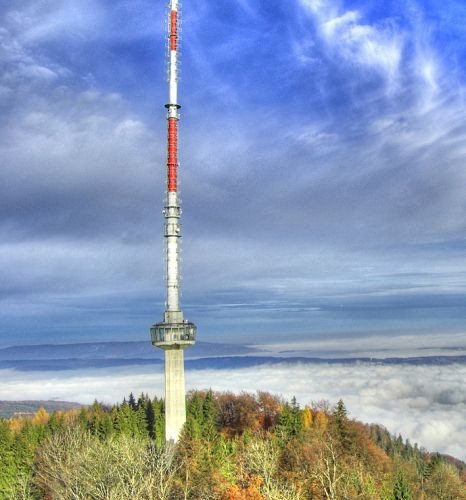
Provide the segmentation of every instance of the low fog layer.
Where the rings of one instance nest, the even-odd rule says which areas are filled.
[[[447,356],[451,355],[458,356],[466,354],[466,332],[456,333],[450,333],[447,338],[435,334],[411,335],[394,335],[392,331],[381,335],[368,334],[355,337],[346,337],[338,335],[313,336],[312,338],[289,339],[288,337],[280,343],[268,342],[257,346],[269,355],[334,358],[363,357],[381,359],[391,357],[399,357],[406,358],[410,357]]]
[[[235,370],[192,370],[187,372],[187,389],[211,388],[215,390],[248,391],[264,390],[291,398],[294,394],[302,405],[325,399],[333,403],[343,398],[352,417],[368,423],[373,422],[383,424],[393,433],[398,433],[430,450],[449,454],[465,460],[466,454],[460,443],[466,442],[466,396],[463,383],[466,378],[466,365],[432,366],[385,366],[366,364],[310,365],[284,363],[273,367],[267,365]],[[147,392],[161,396],[163,392],[163,375],[161,367],[129,367],[124,370],[120,369],[76,371],[48,373],[21,373],[10,370],[0,370],[0,399],[7,400],[30,399],[55,399],[89,403],[96,399],[109,403],[117,402],[132,391],[136,393]]]

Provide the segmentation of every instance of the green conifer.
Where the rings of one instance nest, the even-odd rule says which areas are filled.
[[[340,399],[337,404],[334,410],[333,415],[333,422],[336,433],[342,447],[346,452],[350,451],[353,441],[353,435],[352,431],[351,431],[346,408],[342,399]]]
[[[154,407],[152,402],[149,398],[146,402],[145,409],[145,413],[147,425],[147,431],[150,438],[153,439],[155,438],[155,414]]]
[[[7,422],[0,418],[0,498],[11,498],[17,473],[17,469],[12,449],[11,449],[13,438],[10,428]]]
[[[202,434],[207,440],[212,440],[216,437],[217,433],[217,427],[218,409],[216,401],[212,390],[209,390],[206,395],[203,402],[202,407],[203,422],[202,425]]]
[[[129,396],[128,402],[130,407],[133,411],[136,411],[137,409],[137,404],[134,396],[132,392],[131,392]]]
[[[404,475],[402,471],[400,471],[397,476],[394,486],[393,491],[393,500],[412,500],[412,495],[408,484]]]

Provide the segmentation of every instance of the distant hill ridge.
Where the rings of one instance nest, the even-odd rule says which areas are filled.
[[[153,347],[149,341],[129,341],[127,342],[104,342],[61,344],[49,344],[35,345],[13,346],[0,349],[0,361],[29,360],[39,361],[44,360],[58,360],[73,359],[86,360],[137,359],[163,359],[163,351]],[[186,351],[186,357],[189,359],[214,356],[239,356],[258,353],[257,349],[243,345],[210,343],[206,342],[197,342],[193,347]]]
[[[38,400],[26,400],[24,401],[0,401],[0,418],[6,418],[32,416],[42,407],[49,413],[61,410],[69,410],[83,406],[78,403],[64,401]]]

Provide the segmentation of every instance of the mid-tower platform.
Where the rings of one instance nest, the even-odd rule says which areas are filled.
[[[196,339],[196,326],[192,323],[185,320],[181,323],[171,323],[161,322],[153,325],[150,330],[152,345],[162,349],[185,348],[194,344]]]

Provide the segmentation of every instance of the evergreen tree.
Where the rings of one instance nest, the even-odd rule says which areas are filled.
[[[148,425],[146,415],[146,410],[143,405],[138,407],[138,409],[134,412],[135,426],[135,435],[143,437],[148,437]]]
[[[134,431],[133,411],[132,411],[129,403],[124,402],[121,406],[117,408],[114,414],[114,427],[119,433],[124,434],[128,436],[132,436]]]
[[[103,414],[99,419],[96,431],[97,431],[97,436],[103,441],[109,438],[114,432],[113,421],[111,415],[107,414]]]
[[[187,417],[185,427],[185,431],[191,439],[198,439],[201,437],[204,420],[203,407],[203,401],[198,392],[194,392],[187,403]]]
[[[89,409],[91,412],[98,413],[102,413],[104,410],[101,403],[98,402],[96,398],[93,403],[90,407]]]
[[[88,414],[85,408],[83,407],[82,407],[78,415],[78,422],[80,426],[83,430],[86,430],[88,427]]]
[[[134,396],[132,392],[131,392],[129,396],[129,398],[128,402],[131,409],[135,411],[136,409],[137,411],[137,404]]]
[[[0,419],[0,498],[10,498],[12,494],[17,473],[17,469],[13,452],[11,448],[13,440],[12,434],[8,424],[5,420]]]
[[[342,399],[340,399],[337,404],[333,413],[333,422],[336,433],[342,447],[345,451],[349,452],[351,448],[353,440],[353,435],[351,431],[347,414],[346,408]]]
[[[48,422],[47,426],[50,432],[53,433],[64,428],[64,421],[63,416],[59,415],[56,411],[51,416]]]
[[[285,441],[292,437],[299,437],[302,433],[304,424],[303,421],[303,413],[295,397],[292,397],[291,404],[287,402],[283,405],[277,427],[277,434]]]
[[[295,397],[293,396],[290,407],[291,427],[291,436],[300,436],[302,432],[303,428],[303,413]]]
[[[150,403],[150,400],[146,394],[142,393],[141,393],[137,401],[137,409],[143,408],[145,409],[148,402],[149,401]]]
[[[405,477],[402,471],[400,471],[397,476],[394,486],[393,491],[393,500],[412,500],[412,497],[410,489]]]
[[[202,426],[202,434],[206,439],[211,440],[215,438],[217,434],[217,427],[216,427],[218,415],[218,409],[216,401],[214,396],[212,390],[209,390],[206,395],[203,402],[202,407],[202,415],[203,419]]]
[[[150,438],[153,439],[155,438],[155,413],[153,404],[149,398],[146,403],[145,410],[145,414],[147,425],[147,431]]]
[[[157,448],[162,448],[165,444],[165,412],[164,403],[162,399],[158,400],[155,397],[152,404],[154,411],[155,422],[154,427],[154,438]]]
[[[287,401],[282,407],[277,426],[276,431],[277,435],[281,438],[282,441],[286,441],[290,437],[292,430],[292,423],[291,410],[290,406]]]
[[[401,454],[403,449],[403,439],[400,433],[397,438],[396,437],[393,443],[393,448],[394,454]]]
[[[34,459],[34,451],[41,437],[43,437],[45,433],[37,426],[33,426],[30,422],[26,421],[26,422],[20,431],[14,437],[12,445],[12,449],[17,470],[19,473],[28,474]]]

